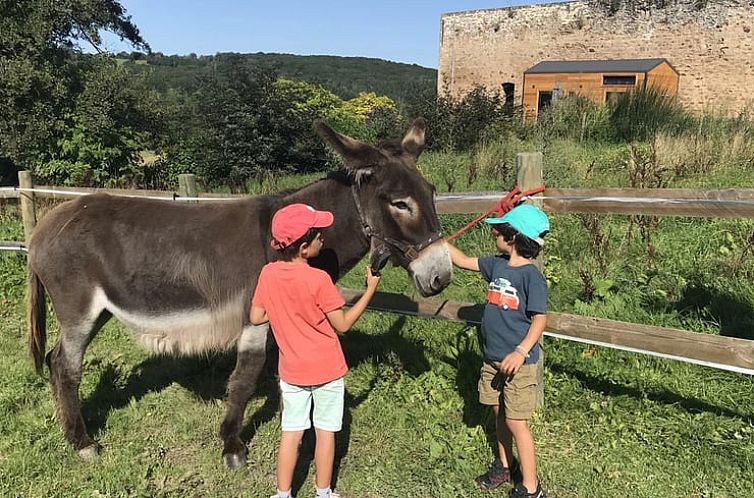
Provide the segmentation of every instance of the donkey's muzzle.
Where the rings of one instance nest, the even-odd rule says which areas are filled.
[[[424,249],[418,258],[410,263],[409,270],[412,276],[416,288],[423,297],[428,297],[439,293],[448,286],[452,278],[452,264],[449,252],[447,246],[444,242],[438,242]]]
[[[391,251],[388,246],[383,244],[374,249],[371,256],[370,260],[370,264],[373,276],[380,276],[380,272],[384,267],[387,263],[391,256]]]

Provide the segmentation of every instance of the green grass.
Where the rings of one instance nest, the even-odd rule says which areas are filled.
[[[113,321],[96,337],[86,355],[81,394],[85,420],[104,449],[98,461],[83,462],[64,440],[55,418],[46,380],[36,376],[26,355],[23,292],[25,273],[23,256],[0,253],[0,372],[0,496],[47,497],[186,497],[266,497],[274,490],[275,454],[279,431],[277,395],[270,364],[246,413],[244,437],[249,446],[249,466],[238,472],[227,472],[221,462],[217,430],[224,414],[224,384],[233,366],[232,354],[220,354],[185,359],[153,358],[141,351],[122,326]],[[558,498],[692,497],[697,498],[754,496],[754,378],[641,355],[550,339],[546,341],[545,407],[531,422],[538,449],[539,474],[550,496]],[[344,429],[338,437],[337,490],[345,497],[482,497],[471,483],[490,461],[490,414],[476,402],[476,381],[481,360],[476,329],[460,324],[368,312],[342,342],[351,369],[346,379],[347,405]],[[754,339],[754,257],[748,243],[754,230],[753,220],[664,218],[649,230],[656,257],[648,261],[646,243],[626,216],[600,216],[590,230],[578,215],[554,215],[547,243],[545,272],[550,284],[550,306],[554,310]],[[545,163],[554,186],[626,185],[625,146],[552,141],[546,150]],[[492,165],[508,157],[514,146],[492,146],[478,156],[442,157],[457,162],[458,170],[440,170],[441,157],[430,154],[423,159],[422,170],[441,188],[443,174],[458,174],[455,191],[510,187],[512,174],[491,175]],[[672,180],[672,185],[750,186],[751,171],[725,167],[705,177],[700,174]],[[485,288],[478,275],[460,270],[442,297],[477,302]],[[295,480],[301,497],[312,494],[312,441],[306,438]],[[486,254],[493,248],[487,230],[477,226],[456,242],[470,254]],[[410,281],[402,270],[387,268],[380,288],[385,291],[412,294]],[[19,240],[22,232],[13,207],[6,205],[0,218],[0,239]],[[342,286],[358,288],[364,285],[361,266],[342,279]],[[442,216],[444,233],[462,226],[471,216]],[[484,159],[483,173],[467,181],[469,159]],[[280,178],[274,186],[294,186],[302,179]],[[50,344],[55,342],[56,326],[54,316],[49,318]],[[522,150],[534,149],[533,143],[521,143]]]
[[[21,306],[2,314],[0,408],[4,422],[0,430],[0,496],[266,496],[274,487],[274,454],[278,435],[277,398],[269,370],[249,408],[245,434],[251,436],[248,468],[231,474],[221,465],[216,431],[223,414],[222,393],[224,381],[233,366],[230,355],[193,359],[152,359],[140,352],[124,330],[113,323],[100,333],[87,354],[82,394],[85,417],[105,449],[98,462],[84,462],[66,445],[56,423],[46,382],[35,376],[25,356]],[[655,496],[659,489],[664,496],[750,496],[754,491],[748,476],[754,471],[753,385],[749,377],[548,339],[545,409],[532,423],[539,450],[540,474],[553,497]],[[485,429],[491,418],[475,401],[475,384],[480,360],[474,331],[457,324],[370,313],[342,341],[352,370],[347,377],[347,411],[344,429],[338,439],[338,487],[344,497],[413,496],[482,496],[469,484],[489,460],[490,450]],[[304,497],[311,486],[311,442],[306,442],[297,479]]]

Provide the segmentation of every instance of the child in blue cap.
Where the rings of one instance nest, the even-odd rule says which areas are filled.
[[[458,267],[479,272],[488,284],[482,321],[483,353],[484,358],[478,385],[480,403],[491,406],[495,414],[498,456],[488,471],[475,479],[476,485],[483,490],[491,490],[510,480],[515,465],[512,448],[514,440],[517,449],[521,479],[510,492],[510,498],[546,498],[537,477],[534,440],[527,423],[536,408],[538,387],[537,364],[540,353],[539,340],[545,328],[547,307],[547,289],[546,280],[534,262],[540,251],[550,227],[546,214],[532,205],[519,205],[502,216],[483,220],[490,226],[499,255],[478,258],[468,256],[448,243],[453,264]]]

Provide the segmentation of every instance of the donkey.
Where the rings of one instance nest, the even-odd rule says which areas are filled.
[[[442,238],[434,204],[434,190],[415,166],[424,145],[425,122],[418,118],[402,139],[384,142],[375,147],[336,132],[323,123],[315,123],[316,130],[344,160],[343,169],[298,190],[277,195],[251,197],[225,202],[194,204],[94,194],[61,204],[44,217],[35,230],[28,251],[28,305],[29,349],[37,372],[42,374],[44,360],[49,368],[52,396],[65,437],[84,459],[98,456],[99,446],[88,433],[81,413],[79,392],[85,348],[112,315],[128,327],[145,348],[159,354],[188,355],[237,347],[236,365],[228,382],[226,413],[219,432],[224,443],[223,460],[230,469],[245,466],[247,449],[240,436],[246,406],[255,389],[271,335],[266,325],[252,326],[248,319],[251,298],[261,266],[277,257],[270,246],[269,224],[274,211],[285,204],[302,202],[334,213],[335,223],[324,232],[325,248],[310,263],[328,272],[334,281],[352,268],[371,250],[373,268],[381,267],[387,259],[406,269],[421,296],[437,295],[452,279],[452,266],[447,246]],[[46,356],[45,292],[49,293],[60,327],[59,341]]]

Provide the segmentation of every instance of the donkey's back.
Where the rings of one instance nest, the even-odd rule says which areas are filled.
[[[28,258],[30,283],[29,312],[37,315],[46,288],[63,331],[83,350],[97,329],[112,315],[128,326],[146,347],[159,353],[192,353],[231,346],[241,333],[255,277],[268,256],[265,250],[271,199],[264,197],[200,205],[95,194],[66,203],[49,213],[37,227],[30,245]],[[36,366],[41,369],[41,357],[44,353],[43,321],[29,318],[37,326],[32,351]]]

